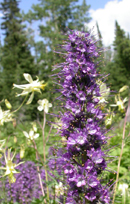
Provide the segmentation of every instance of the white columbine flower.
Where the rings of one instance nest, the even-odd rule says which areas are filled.
[[[3,111],[0,106],[0,125],[3,125],[5,121],[6,122],[13,121],[13,117],[12,119],[13,114],[9,111],[11,110]]]
[[[38,105],[39,103],[38,110],[40,111],[44,110],[46,114],[47,112],[48,114],[49,108],[50,107],[52,107],[52,104],[50,103],[49,102],[47,99],[42,99],[44,100],[38,100]]]
[[[26,137],[30,140],[33,140],[39,137],[39,134],[34,132],[35,131],[31,129],[28,134],[26,131],[23,131],[23,133],[25,136]]]
[[[124,195],[126,191],[127,189],[128,191],[128,184],[124,183],[123,184],[119,184],[118,190],[122,191],[123,196]]]
[[[63,183],[62,182],[58,182],[60,183],[56,185],[55,188],[55,192],[57,196],[63,195],[64,193],[64,189],[67,189],[63,187]]]
[[[29,82],[29,84],[19,85],[13,84],[14,88],[17,87],[15,88],[23,89],[23,92],[21,94],[17,94],[17,96],[26,95],[27,95],[32,92],[32,93],[28,100],[26,104],[30,104],[32,102],[34,95],[34,91],[41,93],[41,90],[39,89],[43,89],[44,91],[44,87],[48,84],[44,84],[43,85],[44,81],[39,81],[39,79],[37,76],[37,80],[33,81],[31,75],[26,73],[23,74],[25,79]]]

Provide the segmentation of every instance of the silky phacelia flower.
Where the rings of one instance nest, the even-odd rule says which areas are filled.
[[[94,204],[99,203],[110,203],[110,195],[107,186],[103,186],[101,177],[102,173],[107,167],[106,157],[108,157],[103,150],[103,148],[107,143],[107,138],[105,135],[106,129],[103,121],[105,116],[101,107],[101,103],[105,104],[107,100],[101,100],[103,96],[103,86],[96,82],[101,82],[100,75],[96,72],[97,62],[94,61],[100,55],[93,36],[89,33],[77,31],[70,31],[68,35],[68,39],[62,47],[65,51],[65,62],[55,66],[60,70],[56,77],[60,86],[59,92],[63,95],[60,98],[62,102],[62,110],[59,115],[62,125],[60,128],[60,136],[66,138],[66,146],[60,149],[60,155],[58,150],[57,153],[57,159],[49,161],[50,168],[54,169],[54,163],[57,171],[66,181],[66,185],[69,186],[66,199],[66,204],[90,203]],[[109,88],[105,87],[105,91],[109,92]]]

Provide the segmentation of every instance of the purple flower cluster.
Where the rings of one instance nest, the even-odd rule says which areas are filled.
[[[11,184],[11,187],[7,179],[6,180],[3,184],[4,185],[0,185],[2,190],[2,188],[4,188],[6,192],[6,199],[7,199],[9,203],[13,198],[13,202],[18,202],[22,204],[30,204],[33,199],[39,199],[42,195],[41,188],[39,182],[38,174],[37,169],[34,162],[30,161],[26,161],[26,162],[20,165],[16,168],[20,173],[16,174],[15,173],[16,182]],[[41,178],[45,180],[45,174],[44,170],[41,170]],[[18,163],[20,162],[19,155],[17,155],[17,159],[16,163]],[[44,186],[46,185],[44,184],[43,184]]]
[[[56,166],[58,173],[61,174],[62,170],[67,182],[69,188],[66,200],[66,204],[87,203],[94,203],[92,204],[101,203],[110,203],[110,199],[109,192],[107,186],[103,186],[101,177],[102,173],[107,167],[106,162],[106,156],[102,148],[107,144],[107,138],[105,135],[106,130],[103,124],[104,115],[101,109],[99,104],[100,90],[99,86],[96,82],[99,76],[96,70],[97,64],[93,62],[99,55],[99,50],[97,49],[96,42],[90,33],[81,32],[77,31],[70,31],[68,39],[62,47],[67,51],[66,56],[66,62],[60,64],[57,68],[61,68],[60,72],[57,74],[60,86],[63,87],[59,91],[62,95],[63,108],[64,112],[60,114],[60,118],[62,123],[61,132],[61,136],[67,138],[67,145],[61,151],[57,153],[58,158],[54,165],[53,164],[53,160],[50,160],[51,165],[50,166]]]

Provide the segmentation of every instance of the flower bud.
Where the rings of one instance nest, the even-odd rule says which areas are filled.
[[[25,153],[25,149],[23,145],[21,145],[20,150],[20,158],[22,159],[24,157]]]
[[[130,87],[126,85],[122,87],[119,91],[119,93],[123,92],[124,91]]]
[[[10,103],[6,98],[5,100],[5,104],[8,109],[11,109],[12,107]]]

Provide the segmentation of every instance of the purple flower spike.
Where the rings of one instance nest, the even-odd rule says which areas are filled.
[[[57,168],[59,174],[64,176],[64,180],[66,181],[66,186],[70,186],[67,190],[67,194],[66,201],[67,204],[76,203],[82,203],[83,199],[87,203],[93,203],[91,204],[102,203],[110,203],[110,199],[109,192],[107,188],[103,188],[101,177],[102,171],[106,169],[107,165],[106,160],[107,155],[104,153],[103,148],[106,143],[107,137],[104,135],[105,127],[101,125],[103,124],[104,115],[100,107],[99,101],[100,93],[100,87],[97,83],[99,75],[96,70],[97,64],[97,60],[95,64],[95,59],[99,56],[98,49],[94,40],[92,36],[88,33],[77,31],[70,31],[68,39],[62,47],[66,53],[66,57],[65,62],[58,65],[61,69],[57,77],[60,78],[60,87],[59,91],[62,95],[61,100],[65,102],[63,106],[63,113],[60,113],[60,118],[62,122],[61,133],[61,137],[66,137],[66,145],[62,149],[64,154],[57,155],[57,158],[55,158]],[[59,160],[64,162],[58,162]]]

